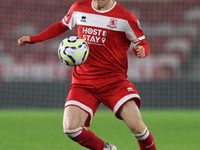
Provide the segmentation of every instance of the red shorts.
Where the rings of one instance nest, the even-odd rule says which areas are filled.
[[[122,119],[117,114],[117,113],[123,104],[130,100],[134,99],[138,107],[140,108],[141,101],[137,91],[131,82],[126,79],[123,80],[119,82],[107,85],[104,87],[97,89],[93,87],[87,87],[83,85],[71,85],[67,99],[65,105],[65,107],[70,106],[76,106],[82,109],[87,112],[89,116],[85,124],[86,127],[89,127],[93,117],[98,107],[101,102],[106,106],[111,109],[116,116],[117,118]]]

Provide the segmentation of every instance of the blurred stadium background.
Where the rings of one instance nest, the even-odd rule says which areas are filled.
[[[66,150],[64,149],[77,150],[84,149],[67,139],[62,132],[62,118],[63,108],[71,81],[72,68],[66,66],[59,61],[57,54],[57,48],[61,40],[70,35],[77,35],[76,30],[69,31],[53,39],[24,47],[17,46],[17,39],[24,35],[35,35],[42,31],[57,21],[61,20],[75,0],[1,0],[0,3],[0,134],[0,150],[33,150],[37,149],[42,150]],[[117,2],[133,12],[140,21],[148,42],[151,48],[151,53],[146,59],[137,59],[131,49],[128,50],[129,56],[129,78],[136,87],[142,99],[142,110],[143,118],[154,136],[158,149],[163,150],[195,150],[199,149],[200,103],[199,93],[200,89],[200,0],[117,0]],[[94,119],[90,129],[101,138],[117,145],[120,150],[138,149],[137,143],[123,123],[113,117],[112,113],[103,109],[96,113],[98,120]],[[105,108],[102,104],[101,108]]]
[[[151,55],[145,59],[137,59],[131,49],[128,51],[129,55],[129,79],[133,82],[142,98],[142,108],[200,108],[200,100],[199,98],[200,84],[200,1],[199,0],[117,0],[118,3],[124,6],[129,10],[133,12],[140,21],[151,48]],[[1,0],[0,11],[0,77],[0,108],[62,108],[66,98],[71,78],[72,68],[66,66],[61,63],[57,56],[57,48],[61,40],[66,37],[72,35],[77,35],[76,30],[68,31],[60,36],[41,43],[19,47],[17,45],[17,39],[23,35],[33,35],[37,34],[56,22],[62,19],[74,1],[72,0],[60,0],[52,1],[41,0],[37,1],[29,0]]]

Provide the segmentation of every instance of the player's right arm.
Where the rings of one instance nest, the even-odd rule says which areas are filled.
[[[31,36],[22,36],[22,37],[18,39],[18,45],[21,46],[25,46],[27,44],[31,44],[44,41],[48,39],[53,38],[63,33],[69,29],[66,25],[63,24],[62,20],[60,21],[55,23],[45,30],[37,35]]]
[[[22,37],[18,39],[18,45],[21,46],[25,46],[27,44],[31,44],[44,41],[48,39],[53,38],[63,33],[69,29],[71,30],[76,24],[76,22],[74,18],[72,17],[73,13],[73,12],[77,6],[77,1],[76,3],[72,5],[68,13],[62,20],[55,23],[45,30],[37,35],[31,36],[22,36]]]

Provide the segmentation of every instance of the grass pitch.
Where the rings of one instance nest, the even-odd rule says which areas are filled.
[[[65,136],[62,130],[62,124],[63,110],[48,109],[38,110],[0,110],[0,150],[87,150],[75,143]],[[141,112],[144,120],[154,137],[158,150],[195,150],[199,149],[200,145],[199,139],[200,133],[200,111],[196,110],[142,110]],[[139,150],[137,142],[123,122],[115,118],[111,111],[105,110],[98,110],[94,118],[93,117],[92,125],[88,128],[91,130],[98,136],[107,142],[115,144],[119,150]]]

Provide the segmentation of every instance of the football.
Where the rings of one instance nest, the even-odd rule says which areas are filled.
[[[86,61],[89,54],[89,48],[86,42],[82,39],[76,36],[72,36],[65,38],[60,44],[58,50],[58,54],[60,61],[69,66],[74,67],[72,66],[77,66],[82,64]]]

